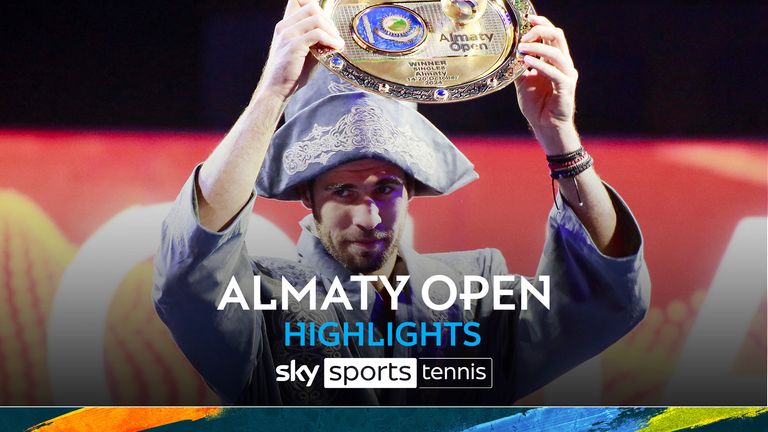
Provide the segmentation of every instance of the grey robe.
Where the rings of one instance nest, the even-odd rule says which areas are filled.
[[[359,283],[349,283],[349,272],[328,254],[312,231],[311,219],[303,220],[296,261],[248,256],[244,239],[256,192],[227,229],[215,233],[199,225],[194,189],[196,170],[184,186],[162,228],[162,243],[155,260],[153,299],[157,312],[190,362],[225,404],[288,405],[509,405],[615,343],[643,318],[650,299],[650,282],[643,257],[641,233],[627,206],[609,186],[609,192],[617,208],[620,222],[631,224],[639,249],[630,256],[615,258],[603,255],[594,245],[587,231],[567,204],[558,197],[559,209],[553,208],[549,216],[546,241],[537,274],[550,276],[551,296],[550,311],[534,300],[528,302],[528,310],[494,310],[492,294],[472,303],[472,310],[464,311],[460,300],[446,311],[434,311],[426,306],[419,291],[427,277],[437,274],[450,276],[462,288],[463,275],[508,275],[507,265],[500,251],[492,249],[422,255],[403,245],[399,251],[412,278],[397,303],[396,322],[475,321],[482,339],[478,346],[394,346],[389,354],[398,357],[493,357],[493,388],[477,390],[381,389],[324,389],[321,364],[324,357],[382,357],[388,354],[383,348],[357,345],[339,346],[285,347],[283,334],[285,322],[366,322],[376,310],[374,289],[369,287],[367,310],[346,310],[337,303],[325,311],[308,309],[305,304],[293,304],[284,312],[281,306],[281,277],[300,289],[315,275],[318,283],[318,306],[335,276],[341,280],[353,306],[360,303]],[[276,299],[278,311],[246,311],[234,303],[221,311],[216,308],[231,278],[235,276],[250,305],[252,300],[253,274],[261,275],[261,303]],[[300,364],[321,365],[313,385],[276,381],[275,367],[293,360]],[[429,294],[436,300],[445,295],[435,285]],[[519,294],[518,277],[511,288]]]

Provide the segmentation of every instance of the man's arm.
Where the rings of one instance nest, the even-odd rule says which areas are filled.
[[[575,103],[575,92],[578,75],[573,63],[563,31],[541,16],[529,16],[534,27],[520,39],[519,50],[526,54],[524,60],[529,69],[516,83],[518,102],[522,111],[547,155],[562,155],[576,150],[582,145],[574,123]],[[594,169],[590,168],[573,178],[563,178],[558,180],[559,189],[591,236],[598,248],[608,256],[627,256],[637,249],[638,245],[632,242],[633,232],[631,221],[619,220],[611,198]]]
[[[222,310],[216,309],[233,276],[250,306],[253,304],[253,266],[245,245],[245,233],[254,199],[254,184],[285,101],[294,90],[304,69],[309,47],[317,43],[338,47],[338,42],[330,32],[329,22],[315,0],[290,0],[285,17],[276,27],[271,53],[259,84],[250,103],[231,130],[202,166],[194,172],[183,188],[162,227],[161,247],[155,257],[153,299],[157,313],[170,330],[177,344],[212,389],[228,404],[250,401],[245,389],[260,384],[253,368],[265,361],[266,329],[261,311],[244,310],[237,305],[229,305]],[[279,401],[279,395],[270,393],[274,388],[262,385],[258,394],[268,402]]]
[[[629,209],[616,192],[606,188],[592,167],[574,177],[557,180],[564,202],[550,213],[546,243],[536,274],[549,276],[552,289],[550,310],[534,301],[527,310],[520,311],[510,336],[515,348],[515,397],[526,395],[582,362],[601,352],[631,330],[643,317],[650,301],[650,281],[643,257],[642,236]],[[534,27],[520,40],[519,49],[526,54],[524,60],[530,69],[516,82],[519,105],[547,156],[568,154],[580,148],[581,144],[574,122],[576,84],[578,77],[563,32],[544,17],[534,16],[529,18]]]
[[[625,335],[642,320],[650,304],[651,282],[643,255],[642,236],[628,206],[613,189],[608,192],[620,220],[627,220],[628,244],[636,244],[638,248],[620,257],[607,256],[595,245],[590,234],[570,205],[560,201],[560,210],[553,208],[549,215],[546,240],[536,274],[548,276],[551,290],[550,309],[545,308],[540,302],[529,301],[527,310],[520,310],[509,342],[515,347],[515,391],[518,398],[539,388],[572,368],[605,350]],[[544,289],[536,277],[533,281],[539,291]],[[578,404],[578,396],[570,402]]]
[[[308,68],[306,63],[311,45],[320,44],[336,49],[343,49],[344,42],[331,20],[322,10],[316,0],[289,0],[283,20],[276,25],[269,57],[260,81],[248,105],[233,127],[205,162],[199,174],[198,187],[199,216],[201,224],[207,228],[216,231],[225,227],[248,200],[261,167],[270,141],[282,112],[286,100],[295,89]]]

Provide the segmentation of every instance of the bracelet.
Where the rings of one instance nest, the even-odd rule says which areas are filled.
[[[579,206],[583,206],[583,202],[580,193],[576,176],[585,171],[594,165],[594,159],[587,153],[583,147],[569,153],[560,155],[551,155],[546,157],[550,171],[553,198],[556,208],[560,210],[556,200],[555,179],[572,178],[574,182]]]
[[[565,162],[558,163],[550,162],[548,165],[551,171],[560,170],[578,164],[586,159],[586,158],[590,156],[585,153],[572,160]]]
[[[566,162],[574,159],[583,155],[586,151],[582,145],[580,148],[572,152],[564,154],[558,155],[550,155],[546,156],[547,161],[551,163],[557,163]]]
[[[550,176],[554,179],[558,179],[565,178],[574,177],[584,171],[593,166],[593,159],[588,154],[576,162],[572,163],[572,164],[556,168],[551,168]]]

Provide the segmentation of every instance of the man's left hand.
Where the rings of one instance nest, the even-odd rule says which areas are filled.
[[[518,102],[521,110],[547,153],[552,154],[567,152],[573,144],[565,141],[561,137],[575,135],[574,117],[575,109],[575,92],[578,75],[572,60],[564,33],[543,16],[530,16],[529,20],[533,25],[532,29],[521,38],[518,48],[524,55],[524,60],[529,69],[515,81]]]

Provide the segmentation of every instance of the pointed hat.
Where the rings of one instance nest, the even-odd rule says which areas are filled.
[[[285,200],[300,200],[297,186],[327,171],[345,163],[368,158],[378,159],[397,165],[416,180],[415,196],[443,195],[454,191],[478,178],[473,165],[440,131],[415,109],[415,104],[408,104],[363,91],[337,78],[323,67],[316,67],[306,84],[293,95],[286,106],[284,125],[277,130],[272,139],[256,183],[258,194],[264,197]]]

